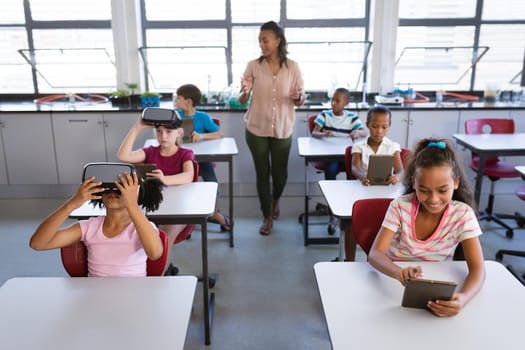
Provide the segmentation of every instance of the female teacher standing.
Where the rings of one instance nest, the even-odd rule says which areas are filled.
[[[251,94],[253,94],[249,108],[244,118],[246,123],[246,141],[251,153],[255,165],[257,189],[261,208],[264,218],[259,231],[261,235],[270,235],[274,219],[280,216],[279,201],[287,181],[287,168],[292,139],[292,134],[295,122],[295,113],[294,106],[300,106],[304,103],[305,95],[303,89],[303,81],[298,64],[294,61],[287,58],[287,44],[283,30],[277,23],[270,21],[261,26],[259,36],[259,43],[262,53],[260,57],[249,62],[246,68],[241,81],[242,90],[238,101],[243,104],[247,102]],[[270,186],[270,174],[273,180]]]

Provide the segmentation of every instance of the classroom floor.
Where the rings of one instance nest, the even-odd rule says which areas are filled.
[[[229,248],[226,234],[218,232],[218,225],[209,224],[209,270],[219,274],[214,290],[216,297],[211,346],[205,346],[203,342],[202,287],[198,285],[188,331],[185,349],[252,349],[331,349],[312,266],[318,261],[330,261],[338,255],[338,247],[334,245],[304,247],[302,237],[302,231],[297,219],[303,204],[303,197],[283,198],[281,206],[281,218],[275,222],[272,234],[267,238],[257,234],[260,223],[257,198],[235,198],[235,248]],[[17,276],[65,276],[58,251],[40,252],[32,251],[28,246],[28,241],[39,222],[61,203],[63,199],[21,199],[17,200],[0,200],[0,285],[10,278]],[[516,230],[514,240],[505,239],[505,232],[492,223],[481,222],[485,232],[481,239],[486,259],[492,260],[496,251],[501,248],[525,249],[525,229]],[[196,231],[191,239],[173,247],[172,261],[180,268],[182,274],[200,274],[200,234]],[[326,235],[326,224],[311,226],[311,235]],[[525,259],[508,259],[519,270],[525,273]],[[365,255],[358,251],[357,260],[365,261]]]

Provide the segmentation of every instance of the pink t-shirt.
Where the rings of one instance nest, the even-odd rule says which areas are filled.
[[[392,260],[399,261],[407,260],[440,261],[452,259],[457,244],[464,240],[481,235],[482,232],[475,214],[471,207],[460,201],[451,201],[444,212],[436,230],[425,240],[420,240],[416,237],[415,220],[420,204],[415,194],[411,193],[393,200],[390,205],[385,216],[382,226],[395,232],[393,239],[387,254]]]
[[[110,238],[106,237],[102,230],[103,224],[105,217],[101,216],[79,221],[82,233],[81,241],[86,245],[88,253],[88,275],[94,277],[117,276],[146,276],[146,264],[147,256],[140,241],[138,234],[133,223],[130,223],[121,233],[114,237]],[[155,224],[151,223],[152,226],[156,228]]]
[[[176,153],[171,156],[167,157],[160,155],[160,148],[157,146],[150,146],[148,147],[142,148],[146,155],[144,163],[155,163],[158,169],[162,170],[165,175],[175,175],[183,172],[183,165],[186,161],[194,159],[193,151],[185,148],[179,147]]]

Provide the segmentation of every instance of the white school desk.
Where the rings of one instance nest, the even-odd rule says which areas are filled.
[[[238,149],[234,138],[228,137],[218,139],[197,141],[196,143],[186,143],[181,146],[185,148],[190,149],[194,152],[195,160],[199,162],[224,162],[228,163],[228,180],[229,184],[228,188],[229,202],[229,212],[228,214],[232,221],[234,217],[233,202],[233,156],[238,154]],[[152,146],[157,146],[158,144],[156,139],[147,139],[143,147]],[[230,247],[234,247],[233,230],[233,225],[229,232]]]
[[[482,181],[485,164],[485,159],[490,156],[516,156],[525,155],[525,133],[515,133],[513,134],[479,134],[475,135],[471,134],[454,134],[453,136],[457,143],[474,152],[479,155],[479,164],[476,177],[475,188],[475,201],[479,208],[479,203],[482,185]]]
[[[525,179],[525,166],[517,166],[515,167],[516,171],[517,171],[521,174],[524,179]]]
[[[334,350],[369,350],[385,349],[400,350],[491,349],[524,349],[523,328],[525,321],[525,289],[506,269],[503,265],[493,261],[485,261],[486,280],[480,292],[454,317],[439,318],[426,310],[401,307],[403,287],[399,282],[377,271],[366,262],[325,262],[315,264],[314,269],[331,343]],[[460,287],[467,273],[467,267],[465,261],[452,261],[450,262],[411,262],[423,267],[424,278],[456,281]],[[399,265],[409,265],[405,262]]]
[[[217,188],[217,183],[213,182],[195,182],[182,185],[168,186],[163,189],[163,201],[160,205],[158,211],[147,213],[148,218],[157,224],[197,224],[201,226],[202,242],[202,272],[204,315],[205,339],[206,345],[210,344],[210,333],[213,316],[214,293],[209,294],[208,273],[207,232],[207,217],[213,214],[215,205]],[[83,219],[96,216],[105,215],[105,209],[95,208],[87,201],[82,207],[72,212],[70,218]]]
[[[142,350],[147,349],[183,349],[190,317],[197,280],[194,276],[173,276],[171,277],[81,277],[77,278],[41,277],[22,277],[9,279],[0,289],[0,347],[5,350],[22,349],[38,349],[42,350],[73,349],[79,350],[110,349]]]
[[[343,219],[351,219],[353,206],[354,202],[361,199],[376,198],[395,198],[401,196],[403,192],[403,185],[399,182],[395,185],[364,186],[360,180],[320,180],[319,185],[322,193],[333,215]],[[343,234],[341,231],[341,236],[339,240],[339,261],[343,261],[343,251],[344,243]],[[355,240],[353,241],[354,253],[347,257],[352,261],[355,257]]]
[[[329,137],[325,138],[303,137],[298,137],[298,151],[300,156],[304,158],[305,162],[304,189],[305,193],[304,198],[304,214],[302,222],[303,223],[304,245],[313,244],[337,244],[340,239],[332,237],[319,237],[313,238],[309,237],[308,228],[309,195],[308,172],[308,167],[310,162],[331,160],[344,161],[346,147],[354,145],[352,139],[348,137]]]

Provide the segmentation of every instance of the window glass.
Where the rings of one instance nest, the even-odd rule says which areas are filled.
[[[455,27],[398,27],[395,75],[394,83],[404,90],[409,84],[419,90],[433,90],[442,88],[447,89],[468,90],[470,86],[471,71],[469,67],[472,59],[472,49],[474,34],[474,27],[466,26],[459,26]],[[423,49],[427,47],[433,48],[440,47],[451,49]]]
[[[38,84],[40,92],[62,92],[70,90],[96,92],[106,92],[115,88],[116,84],[116,74],[114,62],[111,30],[93,30],[89,29],[69,30],[34,30],[34,35],[36,66],[39,73]]]
[[[240,79],[243,74],[247,64],[251,60],[258,58],[261,54],[258,42],[259,26],[255,27],[233,27],[232,34],[232,41],[234,44],[232,48],[232,64],[233,86],[240,86]]]
[[[401,0],[399,3],[399,18],[405,19],[426,18],[471,18],[475,17],[476,4],[476,0],[442,0],[438,1],[434,0]]]
[[[279,22],[280,14],[280,0],[231,0],[232,23],[263,23],[272,20]]]
[[[365,0],[347,0],[343,1],[339,0],[325,0],[321,1],[315,0],[287,0],[287,18],[292,19],[328,19],[351,18],[364,18],[365,14]]]
[[[193,0],[189,2],[185,1],[161,0],[145,0],[145,13],[147,20],[154,21],[165,21],[188,20],[198,20],[225,19],[225,1]]]
[[[286,34],[288,45],[289,57],[299,63],[305,81],[305,89],[312,90],[327,90],[330,94],[335,88],[344,87],[351,89],[361,89],[362,76],[361,72],[363,61],[364,44],[359,42],[364,40],[364,28],[286,28]]]
[[[31,67],[16,50],[20,49],[27,48],[27,37],[25,28],[15,27],[4,27],[0,29],[0,93],[33,93],[33,87],[31,71]]]
[[[147,30],[147,37],[148,47],[146,52],[148,67],[150,90],[155,90],[161,92],[173,92],[178,86],[188,83],[196,84],[205,94],[209,91],[221,91],[227,84],[226,45],[226,30],[212,29],[163,29],[161,30]]]
[[[77,0],[73,1],[69,0],[30,0],[31,17],[35,20],[40,20],[44,21],[53,20],[111,20],[111,3],[107,0]]]
[[[483,0],[483,8],[482,19],[487,20],[525,20],[525,1],[521,0],[504,0],[504,7],[501,0]]]
[[[512,83],[509,82],[523,69],[523,59],[525,44],[525,25],[482,25],[480,35],[480,45],[485,45],[490,47],[489,51],[480,61],[477,66],[475,90],[484,90],[487,84],[497,83],[501,89],[512,89],[519,86],[519,78]]]
[[[0,24],[24,24],[25,22],[23,5],[23,1],[6,1],[4,0],[1,5],[0,18]]]

